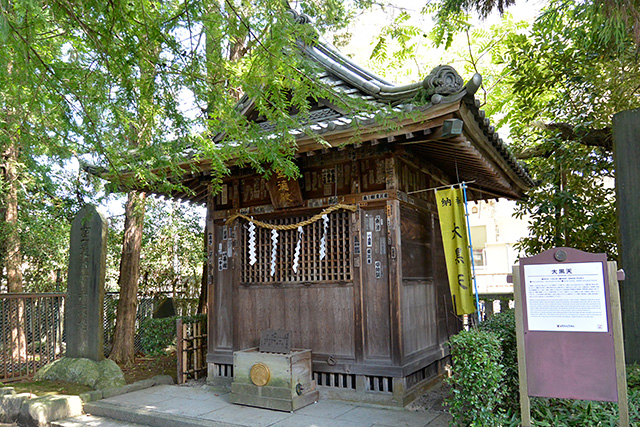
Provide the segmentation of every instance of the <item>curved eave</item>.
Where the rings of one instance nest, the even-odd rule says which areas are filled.
[[[497,136],[474,104],[470,103],[466,93],[460,93],[446,98],[438,104],[430,104],[416,108],[412,113],[396,121],[393,129],[378,124],[374,118],[365,119],[336,126],[321,123],[308,130],[314,132],[314,137],[300,131],[297,136],[298,156],[309,155],[333,149],[343,149],[346,144],[388,144],[406,148],[416,155],[440,168],[453,182],[460,181],[473,182],[470,187],[480,193],[482,198],[501,197],[519,199],[532,184],[531,179],[504,146],[500,146]],[[186,172],[172,182],[180,182],[188,190],[159,193],[169,197],[200,203],[206,203],[211,162],[204,160],[184,162],[182,169]],[[457,118],[465,122],[462,135],[444,138],[441,129],[444,121]],[[145,187],[136,189],[158,193]],[[235,161],[231,159],[228,164],[233,167]]]

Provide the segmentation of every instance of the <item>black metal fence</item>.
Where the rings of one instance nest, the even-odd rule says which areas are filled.
[[[0,382],[12,382],[32,377],[39,368],[63,356],[66,345],[64,324],[65,294],[59,293],[50,293],[38,294],[34,293],[14,294],[2,293],[0,297]],[[106,293],[104,300],[104,338],[105,356],[109,355],[112,345],[119,293]],[[167,295],[157,294],[152,296],[139,295],[136,322],[135,352],[141,352],[140,338],[140,324],[144,319],[152,316],[156,307]],[[197,299],[175,297],[174,302],[176,315],[183,316],[194,315],[197,309]]]
[[[61,357],[64,353],[65,348],[63,332],[64,304],[66,295],[57,293],[39,294],[0,294],[0,382],[10,382],[32,377],[39,368]]]

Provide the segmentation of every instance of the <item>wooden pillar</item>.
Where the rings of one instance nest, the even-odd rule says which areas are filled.
[[[625,271],[626,278],[621,287],[621,295],[626,363],[640,362],[640,329],[636,326],[640,324],[640,222],[637,217],[640,210],[640,170],[637,163],[640,158],[640,147],[638,135],[640,135],[640,109],[620,112],[613,117],[615,169],[616,173],[617,207],[619,228],[618,233],[618,248],[620,256],[621,266]]]

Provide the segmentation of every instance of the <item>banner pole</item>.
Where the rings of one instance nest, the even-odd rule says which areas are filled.
[[[472,269],[472,273],[475,295],[476,307],[478,319],[478,323],[482,322],[481,321],[480,311],[479,304],[479,299],[477,285],[476,277],[475,264],[473,254],[473,247],[471,237],[471,232],[467,203],[467,187],[465,182],[463,181],[461,185],[463,192],[465,212],[469,245],[470,256]]]

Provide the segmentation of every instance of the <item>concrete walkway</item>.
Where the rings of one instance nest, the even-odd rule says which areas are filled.
[[[451,417],[440,410],[428,409],[415,412],[400,408],[394,408],[329,400],[323,400],[292,413],[282,412],[231,404],[228,392],[206,386],[193,387],[170,385],[162,385],[86,404],[85,409],[86,415],[53,423],[56,427],[73,427],[88,426],[111,427],[143,425],[157,427],[194,426],[205,426],[216,427],[220,426],[325,427],[357,427],[390,426],[443,427],[448,426]]]

